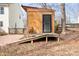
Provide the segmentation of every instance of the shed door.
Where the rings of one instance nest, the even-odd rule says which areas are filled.
[[[51,28],[51,15],[46,15],[48,14],[44,15],[43,16],[43,32],[46,33],[50,33],[52,31]]]

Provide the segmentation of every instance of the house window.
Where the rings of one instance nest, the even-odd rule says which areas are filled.
[[[3,22],[1,20],[0,22],[0,27],[4,26],[3,25]]]
[[[4,14],[4,7],[0,7],[0,14]]]

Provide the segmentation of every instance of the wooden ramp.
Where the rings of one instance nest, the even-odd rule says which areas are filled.
[[[48,41],[48,37],[54,37],[59,38],[59,35],[55,33],[45,33],[43,34],[32,34],[27,37],[26,38],[27,41],[31,41],[32,44],[33,42],[33,40],[38,40],[38,39],[46,37],[46,43]]]
[[[53,37],[51,38],[56,37],[59,42],[59,35],[55,33],[44,33],[42,34],[30,34],[25,37],[21,38],[20,38],[18,42],[14,42],[13,44],[19,44],[25,42],[29,42],[30,41],[32,45],[33,43],[34,42],[32,41],[37,40],[41,38],[44,38],[45,36],[46,40],[46,44],[48,41],[48,37]]]

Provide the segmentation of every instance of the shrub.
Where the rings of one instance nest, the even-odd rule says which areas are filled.
[[[29,33],[34,34],[36,33],[33,27],[32,26],[29,30]]]

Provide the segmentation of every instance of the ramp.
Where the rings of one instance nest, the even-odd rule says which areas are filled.
[[[32,45],[34,41],[35,40],[39,40],[37,39],[44,38],[45,36],[46,40],[46,44],[48,41],[48,37],[53,37],[51,38],[56,37],[59,42],[59,35],[55,33],[44,33],[42,34],[29,34],[25,37],[20,38],[17,42],[14,42],[7,45],[13,45],[20,44],[24,42],[29,42],[30,41]]]

